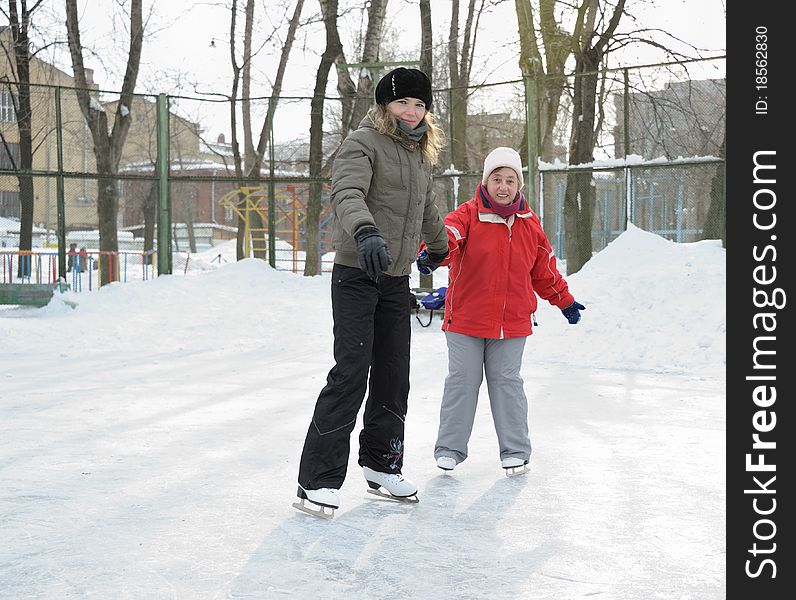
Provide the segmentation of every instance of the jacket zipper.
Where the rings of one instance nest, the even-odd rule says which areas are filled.
[[[500,339],[504,339],[504,332],[503,327],[505,310],[506,302],[506,297],[504,294],[504,300],[502,309],[501,318]],[[507,220],[506,225],[508,229],[509,243],[509,260],[510,258],[511,250],[510,248],[512,240],[512,231],[511,226]]]
[[[411,163],[411,156],[407,156],[407,162],[406,169],[408,173],[409,183],[409,188],[408,192],[409,196],[408,201],[408,208],[411,212],[412,206],[414,183],[414,175]],[[409,221],[408,216],[404,219],[401,237],[401,242],[397,257],[395,259],[396,264],[399,262],[404,252],[404,245],[406,237],[406,229]],[[400,141],[394,140],[396,151],[401,169],[402,175],[405,167],[402,155],[402,147],[408,154],[414,150],[405,149]]]

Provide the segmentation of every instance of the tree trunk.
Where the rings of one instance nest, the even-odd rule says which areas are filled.
[[[540,144],[539,152],[543,161],[553,162],[555,158],[554,147],[554,134],[561,97],[568,84],[564,75],[566,63],[572,53],[572,40],[555,17],[556,0],[540,0],[539,6],[540,26],[545,53],[545,62],[546,72],[540,92],[541,99]]]
[[[132,101],[139,69],[143,37],[142,0],[130,0],[130,42],[125,74],[110,133],[107,114],[98,101],[90,96],[89,87],[84,66],[80,36],[77,0],[66,0],[68,42],[72,63],[79,106],[91,133],[98,174],[98,199],[97,203],[101,257],[100,264],[100,286],[118,280],[118,253],[117,224],[118,202],[116,178],[123,149],[132,120]],[[159,251],[171,251],[171,249],[159,249]]]
[[[361,62],[368,64],[376,63],[379,59],[379,43],[382,37],[387,6],[387,0],[371,0],[368,10],[368,22],[362,54]],[[356,129],[363,118],[373,103],[374,85],[373,73],[362,68],[357,83],[357,95],[352,116],[350,130]]]
[[[242,126],[244,138],[244,152],[242,169],[245,177],[245,185],[250,188],[260,187],[262,180],[261,172],[262,160],[262,154],[257,152],[254,146],[251,113],[251,82],[252,42],[254,22],[255,6],[255,0],[246,0],[243,45],[243,62],[241,68],[241,108]],[[258,210],[251,210],[247,215],[250,235],[252,256],[264,260],[268,260],[268,238],[262,215]]]
[[[323,159],[323,111],[329,72],[335,60],[342,52],[342,48],[337,27],[337,0],[321,0],[321,4],[326,34],[326,47],[322,55],[316,76],[316,80],[311,107],[309,162],[309,173],[311,178],[320,179],[322,175]],[[321,183],[317,181],[310,184],[307,209],[306,230],[305,265],[304,276],[312,276],[320,274],[319,245],[319,231],[321,208]]]
[[[458,44],[459,36],[459,0],[451,0],[451,18],[448,42],[448,62],[450,86],[450,99],[449,116],[450,120],[449,137],[449,145],[452,164],[456,170],[465,172],[470,170],[469,159],[466,143],[467,139],[467,88],[469,81],[469,66],[468,62],[469,48],[465,45],[470,42],[467,28],[472,21],[472,16],[468,14],[468,23],[465,27],[465,41],[460,52]],[[448,211],[454,210],[457,206],[470,197],[471,191],[468,186],[459,184],[457,198],[448,198]]]
[[[716,172],[711,181],[710,203],[707,212],[703,229],[703,239],[722,239],[722,246],[726,248],[726,216],[725,163],[716,166]],[[726,129],[719,154],[723,158],[725,157],[726,135]]]
[[[22,2],[22,13],[18,13],[16,0],[9,0],[9,21],[12,33],[14,62],[16,67],[17,93],[13,94],[13,88],[9,84],[9,94],[12,98],[16,96],[17,102],[15,108],[19,137],[18,141],[19,151],[19,164],[13,166],[21,172],[17,177],[19,185],[20,219],[20,228],[18,246],[21,253],[32,251],[32,237],[34,202],[35,198],[33,179],[31,175],[24,173],[32,170],[33,163],[32,140],[32,114],[30,84],[30,45],[28,32],[32,13],[36,7],[30,9]],[[30,254],[21,254],[18,262],[17,277],[29,277],[32,273],[32,258]],[[5,147],[10,160],[14,160],[12,153]]]
[[[154,253],[155,227],[157,216],[157,202],[159,191],[158,183],[153,181],[147,194],[142,208],[144,225],[143,238],[143,249],[146,254],[146,265],[154,265]]]
[[[592,250],[591,232],[596,195],[591,171],[572,172],[568,173],[564,204],[565,248],[567,273],[575,273],[591,258]],[[570,148],[570,163],[574,165],[593,162],[595,109],[598,77],[595,68],[576,65],[576,72],[592,71],[591,73],[576,78],[574,97],[576,101],[573,118],[573,130]]]
[[[349,132],[357,128],[359,124],[373,103],[374,82],[374,73],[379,60],[379,45],[383,32],[384,22],[388,0],[371,0],[368,6],[368,18],[360,62],[365,65],[375,65],[370,68],[364,67],[359,69],[356,85],[349,75],[348,69],[345,65],[346,60],[341,47],[341,54],[334,59],[337,65],[338,83],[338,91],[341,97],[342,113],[340,138],[345,138]]]
[[[599,78],[597,70],[608,50],[608,44],[614,33],[624,10],[625,0],[618,0],[604,32],[600,33],[594,29],[600,7],[599,0],[587,0],[579,9],[572,39],[574,47],[573,53],[576,59],[573,95],[573,114],[569,164],[576,165],[593,162],[593,155],[596,137],[597,93]],[[564,203],[564,241],[567,274],[578,272],[592,256],[592,245],[591,234],[596,192],[592,182],[592,171],[571,171],[568,175]]]
[[[531,77],[538,90],[538,106],[530,108],[528,118],[537,118],[538,136],[537,144],[538,158],[546,162],[555,161],[554,134],[560,101],[566,87],[566,79],[563,75],[566,62],[571,54],[571,40],[555,18],[556,0],[539,0],[539,31],[536,30],[533,6],[529,0],[515,0],[519,31],[520,49],[519,65],[524,77]],[[519,151],[530,172],[536,174],[532,164],[532,158],[527,156],[527,127]],[[544,222],[552,222],[556,207],[551,203],[545,203]],[[540,36],[544,53],[540,52],[539,39]]]
[[[267,112],[266,117],[261,130],[257,147],[256,156],[260,163],[264,160],[266,148],[268,147],[271,133],[273,126],[273,121],[278,99],[281,93],[284,75],[289,57],[295,37],[303,8],[304,0],[297,0],[293,15],[290,20],[288,30],[280,56],[280,60],[275,77]]]
[[[254,146],[251,119],[251,67],[254,12],[255,0],[246,0],[245,11],[245,19],[243,43],[243,63],[241,69],[241,88],[242,98],[241,102],[244,143],[244,170],[251,175],[253,171],[252,167],[255,160],[255,150]]]
[[[236,53],[237,7],[237,0],[232,0],[230,11],[230,25],[229,32],[230,48],[229,53],[232,72],[232,87],[229,99],[230,105],[230,130],[231,134],[230,145],[233,155],[233,162],[236,179],[236,183],[239,188],[237,208],[238,208],[236,242],[236,260],[240,261],[248,256],[248,252],[246,235],[248,215],[246,215],[247,206],[244,193],[239,189],[245,185],[243,161],[240,151],[240,144],[238,140],[237,107],[239,100],[239,89],[241,85],[242,69],[238,64]]]
[[[420,12],[421,43],[420,54],[420,69],[433,80],[434,73],[433,68],[433,39],[432,30],[431,7],[430,0],[420,0],[419,4]]]
[[[246,255],[245,240],[246,224],[241,215],[238,215],[236,225],[237,225],[236,240],[236,260],[242,260]],[[239,211],[246,207],[244,203],[238,203]]]
[[[239,186],[258,187],[263,183],[262,168],[266,152],[269,148],[275,113],[289,57],[305,0],[297,0],[284,42],[265,117],[260,132],[256,149],[254,143],[250,102],[252,44],[255,10],[254,0],[247,0],[245,10],[243,60],[242,66],[238,66],[235,50],[237,0],[233,0],[230,27],[231,53],[230,58],[233,71],[233,82],[230,107],[230,118],[232,134],[231,143]],[[252,256],[268,260],[268,235],[261,211],[248,210],[244,196],[241,192],[238,207],[246,215],[245,219],[239,215],[237,221],[236,250],[237,261],[246,257],[249,249],[245,247],[247,223],[250,237]],[[243,95],[241,101],[244,142],[244,154],[241,158],[237,134],[236,110],[239,86]],[[267,205],[262,208],[267,211]]]
[[[174,221],[178,224],[181,222],[185,226],[185,230],[188,242],[188,250],[195,255],[197,248],[194,225],[194,209],[196,201],[197,193],[195,185],[188,182],[179,182],[172,188],[179,203],[179,214],[175,215]]]
[[[419,6],[420,10],[421,41],[420,56],[420,69],[429,76],[432,81],[434,77],[433,64],[433,39],[432,30],[431,7],[430,0],[420,0]],[[421,289],[429,289],[433,288],[434,277],[433,273],[427,275],[419,274],[419,285]],[[450,195],[446,195],[445,198],[450,198]]]

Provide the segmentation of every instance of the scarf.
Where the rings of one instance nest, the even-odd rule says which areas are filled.
[[[397,118],[397,132],[400,136],[418,144],[427,131],[428,127],[424,119],[413,129],[403,121]]]
[[[477,191],[481,198],[484,205],[503,218],[507,218],[514,214],[525,207],[523,192],[518,191],[516,198],[511,204],[507,205],[500,204],[491,197],[483,184],[479,182]]]

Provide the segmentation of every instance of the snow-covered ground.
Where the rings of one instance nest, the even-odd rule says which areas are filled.
[[[587,306],[580,324],[570,327],[558,310],[543,303],[537,315],[539,325],[527,343],[523,370],[529,401],[533,454],[528,475],[507,479],[501,469],[485,389],[481,397],[468,460],[447,475],[435,467],[433,452],[447,354],[438,319],[426,329],[413,319],[412,368],[404,473],[418,483],[420,503],[410,506],[381,501],[368,494],[353,452],[336,519],[323,521],[293,510],[299,455],[314,403],[333,361],[328,274],[311,278],[272,269],[257,259],[212,262],[189,277],[175,276],[111,285],[91,294],[67,293],[74,310],[57,297],[45,308],[5,308],[0,314],[0,599],[96,597],[105,599],[322,598],[505,599],[703,600],[725,598],[725,252],[717,240],[677,245],[632,227],[568,280],[576,298]],[[438,285],[444,285],[445,269],[436,272]]]

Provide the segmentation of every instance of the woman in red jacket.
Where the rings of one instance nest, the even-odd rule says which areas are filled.
[[[531,453],[527,416],[528,406],[520,371],[526,338],[531,335],[533,314],[537,307],[537,295],[560,309],[571,324],[577,324],[585,307],[574,299],[557,267],[554,253],[537,217],[530,209],[520,190],[524,185],[520,155],[511,148],[497,147],[485,158],[482,182],[477,187],[475,197],[448,214],[445,219],[449,240],[449,256],[444,260],[421,251],[417,263],[421,272],[429,273],[440,264],[450,266],[443,325],[448,349],[449,371],[445,381],[435,453],[438,467],[448,472],[465,459],[474,420],[480,385],[485,373],[493,418],[499,443],[501,463],[508,476],[524,472]]]

